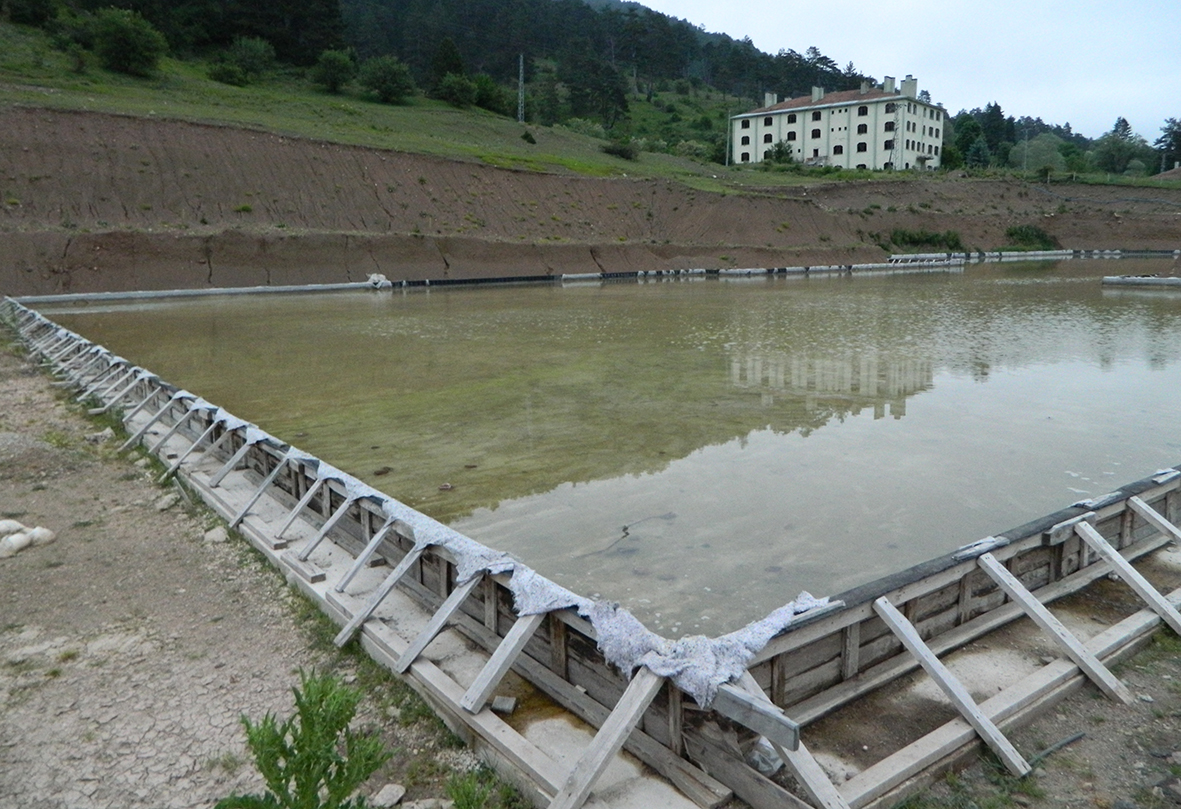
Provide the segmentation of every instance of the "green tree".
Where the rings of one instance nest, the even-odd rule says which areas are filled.
[[[1066,170],[1066,161],[1060,150],[1063,141],[1055,135],[1045,132],[1032,139],[1016,144],[1009,153],[1008,164],[1014,168],[1044,174],[1047,169],[1051,172],[1060,172]]]
[[[488,74],[479,73],[472,80],[475,90],[475,97],[474,104],[479,107],[503,115],[509,115],[515,112],[515,99],[510,99],[510,94],[503,88]]]
[[[1124,174],[1128,169],[1131,162],[1143,157],[1151,149],[1144,139],[1133,132],[1126,119],[1119,117],[1112,130],[1097,141],[1092,157],[1096,167],[1102,171],[1117,174]]]
[[[312,79],[315,83],[324,86],[329,93],[338,94],[344,86],[356,76],[357,70],[356,63],[349,52],[341,50],[327,50],[321,53],[311,73]]]
[[[966,156],[975,142],[983,136],[983,131],[978,121],[969,114],[963,113],[954,119],[954,144],[961,154]]]
[[[454,106],[464,108],[475,104],[478,96],[478,89],[474,81],[463,75],[449,72],[436,86],[433,92],[433,96]]]
[[[1167,118],[1161,129],[1162,135],[1152,144],[1161,154],[1162,163],[1164,170],[1171,169],[1176,161],[1181,161],[1181,120],[1174,118]]]
[[[54,18],[56,11],[55,3],[51,0],[8,0],[4,3],[0,3],[7,11],[10,22],[17,24],[41,27],[46,25]]]
[[[984,168],[988,166],[991,160],[991,154],[986,140],[984,136],[980,135],[971,145],[965,155],[965,164],[970,168]]]
[[[255,80],[263,76],[275,66],[276,53],[272,44],[266,40],[259,37],[251,37],[237,36],[233,41],[226,54],[227,62],[241,70],[248,79]]]
[[[137,12],[122,9],[106,8],[96,13],[94,21],[94,49],[102,65],[111,70],[137,76],[150,76],[167,50],[167,42],[164,36]]]
[[[445,37],[436,48],[431,63],[431,83],[432,95],[448,75],[466,76],[466,71],[463,60],[455,43],[450,37]]]
[[[407,97],[414,93],[415,88],[409,67],[393,56],[386,55],[367,60],[360,67],[358,81],[362,86],[376,94],[383,103],[400,103]]]

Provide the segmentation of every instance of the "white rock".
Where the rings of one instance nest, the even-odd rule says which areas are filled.
[[[113,429],[109,426],[101,431],[86,435],[86,441],[95,444],[100,444],[112,440],[115,436]]]
[[[41,546],[50,544],[56,540],[56,533],[45,527],[38,526],[24,533],[30,538],[32,546]]]
[[[454,803],[452,800],[439,798],[427,798],[406,803],[402,805],[404,809],[453,809]]]
[[[28,527],[15,520],[9,519],[4,519],[0,521],[0,537],[20,532],[27,531]]]
[[[382,809],[387,809],[396,805],[400,802],[406,793],[406,789],[401,784],[387,784],[375,795],[368,802],[370,806]]]
[[[206,543],[223,543],[229,540],[228,533],[225,528],[220,525],[204,533],[203,540]]]
[[[15,554],[32,544],[32,540],[27,533],[22,532],[11,534],[0,540],[0,558],[6,558],[14,556]]]
[[[154,508],[158,511],[165,511],[176,505],[180,501],[180,496],[174,492],[174,493],[167,494],[155,501]]]

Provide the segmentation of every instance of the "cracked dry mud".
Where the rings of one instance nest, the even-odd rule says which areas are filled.
[[[5,349],[7,334],[0,341],[0,513],[25,523],[48,526],[59,534],[55,544],[27,549],[0,562],[0,807],[31,809],[178,809],[209,806],[234,792],[260,792],[263,785],[247,755],[239,715],[290,714],[299,667],[329,669],[341,664],[313,650],[290,605],[295,595],[237,539],[218,544],[202,541],[212,518],[179,505],[162,512],[154,507],[164,492],[151,481],[152,472],[114,454],[114,443],[90,444],[85,437],[101,429],[77,413],[39,371]],[[467,751],[440,750],[436,728],[381,722],[382,733],[399,755],[362,790],[371,793],[421,760],[433,763],[407,797],[437,794],[447,763],[472,766]],[[359,712],[359,723],[376,726],[381,709],[366,701]]]

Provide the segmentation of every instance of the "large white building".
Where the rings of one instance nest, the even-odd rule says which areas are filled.
[[[757,163],[769,158],[776,143],[783,142],[790,148],[793,160],[806,164],[868,169],[935,169],[939,167],[943,133],[947,116],[942,107],[919,99],[916,79],[908,75],[897,87],[894,77],[886,77],[882,85],[874,87],[864,82],[860,90],[826,93],[822,88],[814,87],[811,96],[778,102],[774,94],[768,94],[763,108],[731,117],[730,150],[732,164]]]

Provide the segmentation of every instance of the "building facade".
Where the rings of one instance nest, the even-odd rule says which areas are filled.
[[[941,106],[919,99],[916,79],[908,75],[899,85],[893,77],[886,77],[882,85],[874,87],[865,82],[859,90],[826,93],[822,88],[814,87],[811,96],[779,101],[769,93],[765,107],[731,117],[730,161],[735,164],[757,163],[772,157],[776,144],[783,143],[794,161],[807,164],[878,170],[905,169],[935,170],[940,166],[942,141],[947,115]]]

